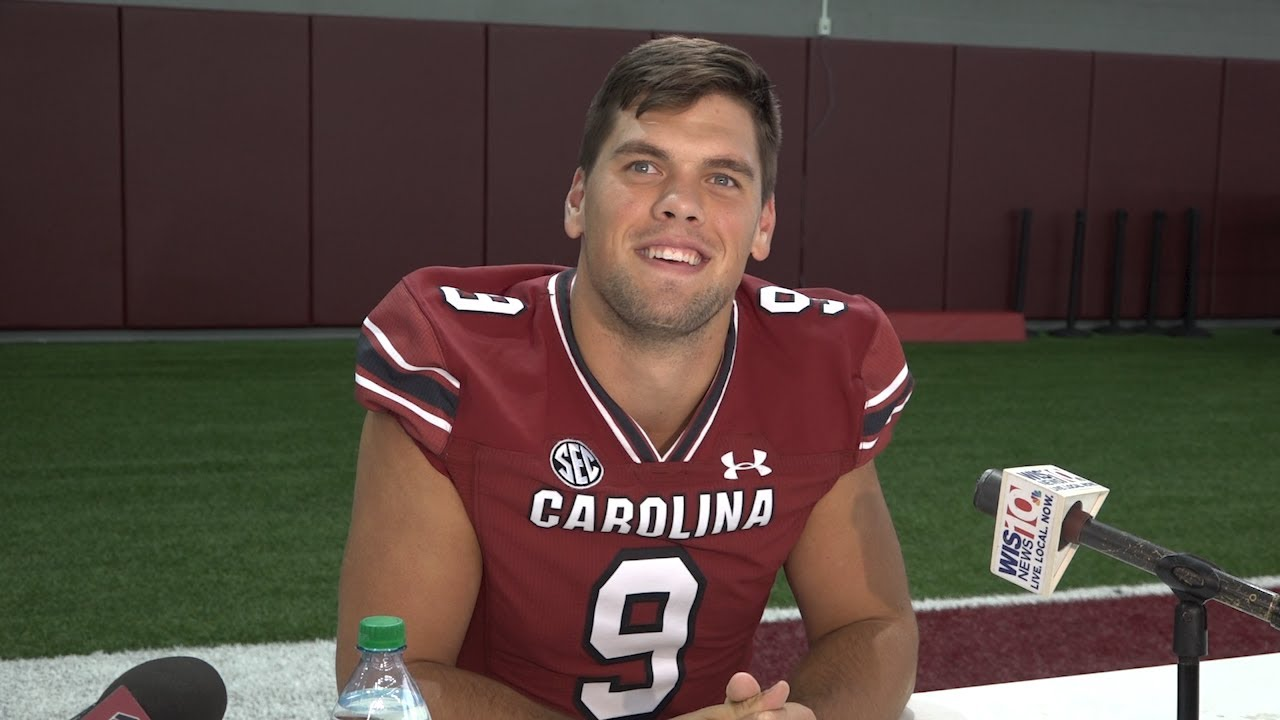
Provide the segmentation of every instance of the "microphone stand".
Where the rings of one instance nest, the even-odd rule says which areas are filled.
[[[1199,709],[1199,660],[1208,653],[1206,601],[1215,600],[1266,622],[1280,631],[1280,596],[1227,574],[1211,563],[1193,554],[1174,552],[1120,530],[1098,522],[1085,512],[1069,513],[1063,527],[1063,537],[1155,575],[1168,585],[1179,600],[1175,613],[1173,649],[1178,658],[1178,720],[1196,720]]]
[[[1221,589],[1218,572],[1212,564],[1191,554],[1180,553],[1163,556],[1155,562],[1155,574],[1169,586],[1179,601],[1175,611],[1172,650],[1178,657],[1177,680],[1177,720],[1196,720],[1199,715],[1199,660],[1208,654],[1208,639],[1206,601],[1217,598]]]
[[[1193,720],[1199,716],[1199,659],[1208,653],[1206,601],[1214,600],[1268,623],[1273,629],[1280,630],[1280,595],[1230,575],[1204,559],[1185,553],[1177,553],[1113,527],[1098,522],[1077,506],[1069,508],[1062,525],[1060,547],[1076,543],[1155,575],[1165,582],[1179,599],[1175,614],[1173,650],[1178,657],[1178,720]],[[989,469],[981,476],[976,487],[973,502],[976,508],[994,517],[997,513],[1002,483],[1000,470]]]

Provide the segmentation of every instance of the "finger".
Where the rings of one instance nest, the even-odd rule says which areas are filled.
[[[810,708],[796,703],[785,703],[782,707],[759,711],[737,716],[735,720],[816,720],[816,716]]]
[[[789,684],[784,679],[776,683],[771,687],[763,692],[760,697],[760,710],[769,710],[781,708],[788,699],[790,690]]]
[[[746,672],[738,672],[731,677],[726,688],[726,702],[739,703],[744,702],[759,694],[761,690],[759,683],[752,675]]]
[[[768,689],[755,695],[749,697],[739,702],[731,703],[732,711],[739,717],[753,717],[757,713],[781,709],[785,704],[790,691],[789,684],[785,681],[779,681]]]

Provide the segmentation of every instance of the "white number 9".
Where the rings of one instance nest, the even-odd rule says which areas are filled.
[[[449,286],[441,286],[440,289],[447,303],[457,310],[461,311],[503,315],[517,315],[525,308],[524,303],[516,298],[486,293],[471,293]]]
[[[846,304],[840,301],[825,299],[815,299],[795,290],[790,290],[776,286],[767,286],[761,288],[759,292],[759,305],[766,311],[772,314],[794,314],[802,312],[811,306],[814,302],[818,302],[822,315],[838,315],[846,309]]]
[[[619,676],[579,678],[575,701],[585,716],[599,720],[644,716],[653,717],[673,698],[684,678],[683,653],[693,636],[694,620],[705,586],[705,579],[683,549],[622,550],[596,585],[590,598],[584,646],[603,665],[640,660],[647,662],[647,684],[624,685]],[[645,606],[647,622],[635,619],[636,611]]]

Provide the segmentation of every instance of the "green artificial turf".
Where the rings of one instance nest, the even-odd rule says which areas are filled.
[[[333,636],[337,572],[345,530],[361,411],[352,397],[353,342],[290,341],[16,345],[0,345],[0,403],[7,428],[0,438],[0,502],[5,550],[0,559],[0,613],[9,620],[0,631],[0,656],[11,657],[137,647]]]
[[[914,595],[922,598],[1021,590],[988,574],[994,520],[972,509],[972,488],[984,469],[1036,464],[1057,464],[1112,490],[1097,519],[1172,550],[1200,555],[1239,577],[1280,573],[1280,547],[1273,538],[1280,511],[1280,338],[1267,330],[1218,330],[1212,340],[1147,336],[1070,338],[1040,337],[1016,344],[911,345],[906,352],[918,385],[892,444],[878,465],[903,544]],[[1153,576],[1083,548],[1078,552],[1059,587],[1158,582]]]
[[[352,398],[353,341],[292,341],[0,344],[0,578],[0,658],[43,656],[140,647],[294,640],[334,636],[337,571],[348,515],[361,411]],[[1272,524],[1280,518],[1280,338],[1265,330],[1219,330],[1211,340],[1152,337],[1039,338],[1014,344],[911,344],[905,348],[916,380],[915,394],[878,466],[902,541],[914,596],[921,598],[1022,591],[991,576],[987,569],[994,521],[971,508],[973,484],[985,468],[1052,462],[1112,488],[1099,519],[1176,550],[1194,552],[1241,576],[1280,573],[1280,554]],[[1150,576],[1082,549],[1060,587],[1155,582]],[[774,603],[788,604],[785,586],[779,586]]]

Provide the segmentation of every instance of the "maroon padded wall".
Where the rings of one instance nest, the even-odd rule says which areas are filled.
[[[747,272],[786,287],[800,286],[803,224],[803,202],[808,43],[805,38],[792,38],[732,35],[709,35],[708,37],[730,44],[747,52],[764,67],[774,87],[782,109],[783,127],[783,140],[778,163],[778,176],[776,192],[777,227],[774,233],[769,257],[762,264],[750,259]]]
[[[957,52],[946,277],[946,310],[1013,310],[1020,208],[1032,208],[1025,309],[1029,317],[1061,316],[1065,308],[1069,261],[1075,210],[1084,206],[1092,63],[1090,53],[960,47]]]
[[[0,1],[0,97],[16,100],[0,107],[0,328],[354,325],[400,275],[420,265],[576,261],[577,244],[563,236],[561,217],[589,97],[617,57],[653,33]],[[1143,315],[1152,210],[1168,210],[1158,316],[1169,320],[1182,312],[1187,206],[1203,210],[1199,312],[1204,317],[1280,316],[1280,164],[1280,63],[726,35],[769,68],[783,101],[784,139],[778,187],[779,223],[772,259],[747,269],[781,284],[837,287],[867,294],[890,310],[997,310],[1011,306],[1017,207],[1035,210],[1026,311],[1033,318],[1064,314],[1074,208],[1090,208],[1082,317],[1106,318],[1109,300],[1113,211],[1130,210],[1122,316]]]
[[[308,22],[306,16],[125,8],[123,12],[127,322],[134,327],[195,326],[293,326],[309,324]]]
[[[486,247],[486,264],[535,263],[576,264],[579,243],[566,237],[563,227],[564,205],[577,161],[585,114],[595,90],[619,56],[652,36],[647,32],[510,26],[490,26],[487,82]]]
[[[1280,63],[1229,59],[1226,67],[1218,206],[1218,238],[1214,250],[1215,279],[1211,291],[1213,313],[1225,316],[1280,317],[1280,133]]]
[[[50,328],[119,327],[123,321],[119,82],[117,8],[111,7],[9,2],[0,4],[0,161],[0,328]]]
[[[1200,249],[1201,265],[1198,311],[1202,316],[1208,309],[1207,279],[1211,273],[1213,204],[1217,172],[1222,60],[1097,53],[1096,57],[1088,197],[1089,217],[1080,310],[1083,317],[1105,317],[1109,311],[1115,208],[1128,210],[1121,317],[1141,317],[1146,311],[1148,264],[1153,211],[1163,208],[1168,215],[1162,242],[1157,318],[1177,317],[1183,312],[1188,207],[1197,207],[1201,213]]]
[[[824,39],[811,44],[807,156],[807,177],[803,282],[808,287],[829,286],[866,295],[888,310],[941,310],[944,294],[944,256],[953,63],[953,47]]]
[[[484,147],[483,123],[485,76],[485,38],[483,25],[328,17],[313,18],[312,54],[313,122],[313,236],[312,241],[313,323],[320,325],[357,325],[398,279],[415,268],[428,265],[477,265],[483,263]]]

